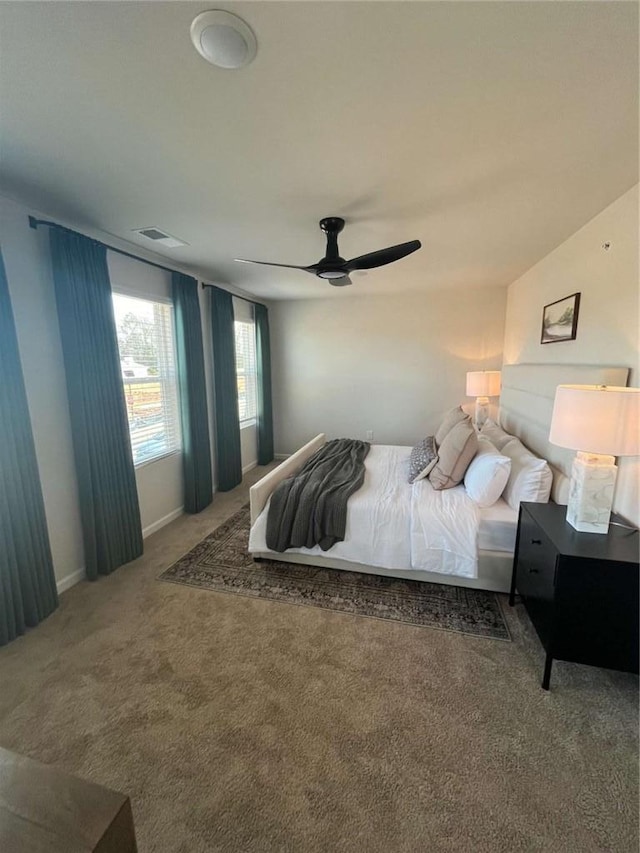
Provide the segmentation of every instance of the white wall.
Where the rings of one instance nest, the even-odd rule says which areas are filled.
[[[435,431],[444,411],[458,404],[474,403],[465,397],[465,375],[468,370],[500,368],[502,360],[506,291],[501,288],[467,292],[442,290],[421,295],[407,294],[390,297],[355,296],[342,299],[306,300],[273,303],[270,309],[276,453],[291,453],[316,434],[324,431],[332,438],[346,436],[365,439],[368,430],[374,431],[373,442],[410,445]]]
[[[639,250],[638,185],[613,203],[510,286],[508,293],[504,348],[504,363],[561,364],[567,363],[631,367],[632,371],[629,384],[636,387],[640,384],[639,287]],[[576,341],[539,344],[542,309],[544,305],[578,291],[581,295]],[[639,492],[640,464],[637,459],[621,459],[614,508],[635,523],[640,523],[640,499]],[[601,248],[604,242],[611,242],[608,251]]]
[[[257,428],[255,424],[252,424],[241,427],[241,461],[243,474],[254,468],[257,464]]]

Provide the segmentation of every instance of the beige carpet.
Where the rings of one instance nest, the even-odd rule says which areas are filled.
[[[539,689],[543,653],[521,609],[507,610],[513,644],[403,624],[158,582],[157,575],[248,499],[245,486],[215,499],[214,506],[196,518],[181,518],[148,540],[143,558],[94,584],[82,583],[64,595],[60,609],[39,628],[0,651],[0,744],[130,794],[141,852],[300,851],[507,853],[526,851],[634,853],[637,849],[637,679],[633,676],[563,663],[555,664],[551,693]]]

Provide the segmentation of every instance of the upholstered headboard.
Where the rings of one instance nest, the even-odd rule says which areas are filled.
[[[608,367],[565,364],[517,364],[502,366],[502,384],[499,419],[502,427],[508,432],[520,438],[525,445],[536,454],[548,460],[554,475],[551,496],[556,503],[566,504],[568,499],[568,488],[572,462],[575,455],[574,451],[563,449],[549,443],[548,439],[556,387],[561,384],[573,384],[627,386],[630,368],[622,367]]]

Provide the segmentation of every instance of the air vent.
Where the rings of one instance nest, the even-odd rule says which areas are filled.
[[[172,236],[165,232],[155,227],[146,227],[148,228],[134,229],[134,233],[138,234],[146,238],[166,247],[172,248],[189,245],[188,243]]]

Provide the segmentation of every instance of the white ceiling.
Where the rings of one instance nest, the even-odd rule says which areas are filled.
[[[191,245],[161,252],[175,263],[264,298],[296,298],[506,285],[638,181],[638,4],[610,2],[323,2],[190,3],[1,2],[2,191],[81,227],[97,228],[151,249],[153,244],[131,234],[132,229],[156,225]],[[342,291],[305,273],[234,264],[234,256],[309,265],[324,255],[324,239],[316,223],[326,215],[343,215],[348,222],[339,244],[346,258],[418,237],[424,248],[406,259],[355,278],[355,285]],[[224,71],[207,64],[190,44],[189,27],[194,15],[209,8],[225,8],[245,18],[258,37],[258,56],[242,71]]]

